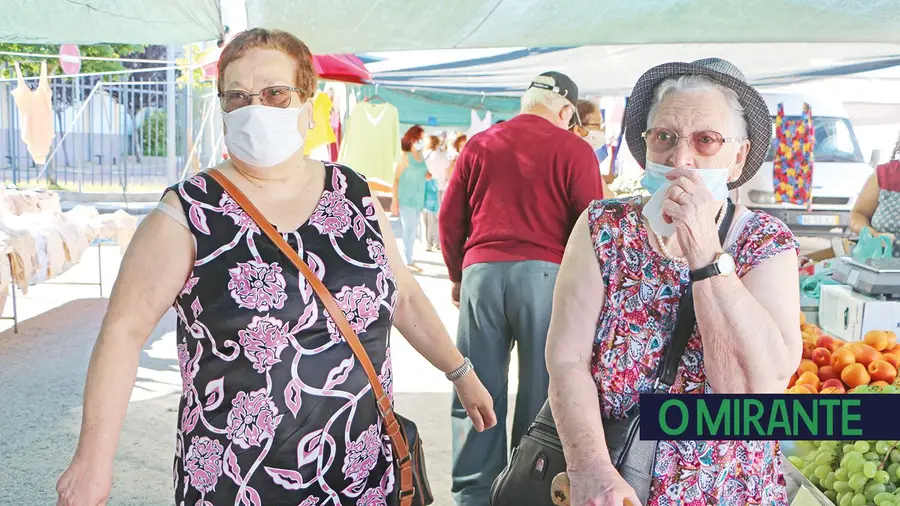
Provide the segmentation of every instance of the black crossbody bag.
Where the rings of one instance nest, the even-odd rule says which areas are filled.
[[[551,483],[557,475],[566,471],[566,464],[562,446],[548,399],[518,446],[512,450],[509,463],[492,484],[490,506],[518,506],[526,504],[533,506],[554,506],[551,494]],[[649,495],[658,441],[639,439],[640,412],[636,407],[631,414],[623,419],[603,419],[604,434],[611,461],[624,480],[633,488],[642,504],[646,504]],[[694,331],[696,323],[692,288],[690,284],[681,299],[672,338],[662,360],[653,393],[666,393],[673,383],[686,345]],[[725,214],[719,233],[720,242],[723,247],[735,213],[735,205],[729,200],[726,205]]]

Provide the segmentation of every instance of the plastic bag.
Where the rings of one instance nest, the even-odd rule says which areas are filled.
[[[893,236],[889,234],[880,234],[874,237],[871,230],[868,227],[864,227],[861,232],[857,243],[852,252],[852,258],[858,261],[863,261],[871,259],[885,259],[892,258],[893,254]]]
[[[438,212],[439,207],[438,196],[438,185],[436,179],[432,178],[425,181],[425,203],[424,207],[426,211],[434,213]]]

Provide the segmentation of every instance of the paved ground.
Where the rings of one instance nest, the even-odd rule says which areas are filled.
[[[18,300],[21,318],[20,334],[13,334],[9,321],[0,321],[0,355],[0,505],[55,505],[55,482],[68,463],[76,445],[80,422],[83,381],[90,355],[106,305],[96,286],[38,285]],[[111,505],[159,506],[172,503],[171,472],[177,405],[181,384],[175,351],[174,314],[167,315],[144,347],[137,381],[119,446]],[[453,506],[449,491],[450,446],[449,406],[451,389],[441,373],[431,367],[396,333],[392,335],[398,411],[417,421],[424,441],[430,478],[436,494],[436,506]],[[438,254],[421,254],[425,271],[418,279],[438,309],[451,334],[455,335],[457,311],[449,301],[449,282]],[[92,247],[83,262],[62,276],[59,281],[94,282],[98,275],[97,249]],[[102,254],[107,296],[120,261],[116,247],[104,247]]]

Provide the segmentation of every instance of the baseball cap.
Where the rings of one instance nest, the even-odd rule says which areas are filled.
[[[541,73],[539,77],[546,77],[553,80],[553,84],[548,84],[535,80],[530,84],[529,88],[537,88],[551,91],[564,97],[570,101],[573,106],[577,106],[578,96],[578,88],[574,82],[567,76],[561,73],[552,71]]]

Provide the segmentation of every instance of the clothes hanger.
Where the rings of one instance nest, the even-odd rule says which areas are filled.
[[[480,103],[476,104],[473,110],[478,111],[485,111],[487,110],[484,104],[485,98],[485,93],[483,92],[480,94],[482,95]]]
[[[373,103],[374,104],[373,100],[379,100],[383,103],[387,103],[387,101],[382,97],[378,94],[379,83],[378,85],[376,82],[375,87],[375,94],[365,99],[365,102]]]

